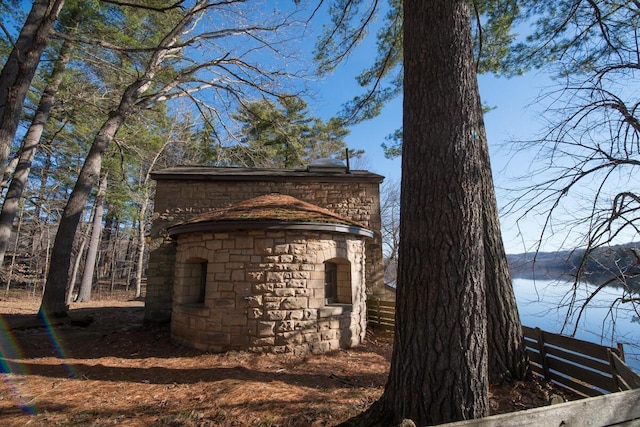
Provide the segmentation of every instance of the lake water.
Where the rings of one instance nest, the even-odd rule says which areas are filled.
[[[522,324],[531,327],[537,327],[550,332],[567,334],[583,340],[614,347],[621,342],[624,346],[626,361],[636,372],[640,372],[640,325],[638,315],[629,304],[620,304],[611,309],[612,306],[621,295],[621,291],[614,288],[603,289],[588,304],[576,324],[577,315],[584,301],[596,287],[589,285],[581,285],[575,294],[575,306],[569,313],[569,305],[572,295],[572,283],[559,281],[534,280],[514,278],[513,284]]]

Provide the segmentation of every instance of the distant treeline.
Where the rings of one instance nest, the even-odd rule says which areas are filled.
[[[560,280],[573,281],[578,276],[580,281],[598,285],[608,282],[612,286],[627,286],[640,292],[640,243],[629,243],[621,245],[594,249],[585,257],[585,250],[512,254],[507,256],[512,276],[518,278]]]

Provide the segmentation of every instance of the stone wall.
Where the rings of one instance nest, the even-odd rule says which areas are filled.
[[[270,352],[318,353],[359,344],[364,337],[366,328],[366,296],[364,284],[365,254],[364,237],[338,233],[291,230],[272,231],[255,230],[226,233],[193,233],[179,236],[176,269],[176,279],[171,334],[174,342],[207,351],[247,350]],[[324,304],[324,261],[340,260],[338,274],[350,287],[344,296],[351,304]],[[199,264],[206,261],[206,292],[203,301],[198,302]]]
[[[165,235],[167,227],[213,209],[224,207],[234,203],[274,192],[285,194],[330,210],[361,223],[374,232],[374,238],[368,241],[366,247],[366,259],[367,292],[371,295],[384,294],[379,186],[383,180],[382,176],[363,171],[353,171],[349,173],[312,173],[303,171],[267,169],[261,170],[238,168],[192,168],[182,167],[155,172],[152,176],[157,181],[152,228],[145,312],[145,322],[169,322],[171,314],[173,267],[175,260],[175,243]]]

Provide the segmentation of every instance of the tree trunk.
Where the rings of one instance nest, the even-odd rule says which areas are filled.
[[[63,212],[54,243],[51,259],[51,267],[47,276],[46,288],[39,311],[40,317],[62,317],[67,315],[66,290],[69,280],[69,274],[73,244],[82,212],[92,189],[99,177],[104,153],[125,119],[125,114],[114,113],[103,125],[95,138],[81,170],[73,190]]]
[[[23,211],[21,211],[19,216],[17,229],[15,237],[13,253],[11,260],[10,267],[9,265],[9,270],[5,277],[6,283],[6,288],[5,297],[7,297],[9,293],[12,279],[13,270],[15,266],[15,261],[17,250],[18,252],[21,229],[23,218]]]
[[[175,46],[184,28],[192,22],[198,10],[206,4],[206,0],[199,0],[184,17],[163,39],[149,59],[144,72],[124,90],[119,105],[115,111],[111,111],[108,118],[94,139],[61,218],[52,253],[51,266],[47,279],[47,287],[40,306],[39,315],[45,318],[51,316],[66,316],[68,308],[65,299],[71,261],[71,252],[81,213],[93,186],[98,179],[104,154],[120,127],[134,110],[148,107],[160,99],[159,94],[141,100],[141,96],[153,83],[155,75],[169,55],[174,55],[181,49]]]
[[[145,232],[145,220],[148,203],[148,192],[145,185],[145,193],[146,197],[142,200],[139,213],[138,232],[138,247],[136,265],[136,275],[135,280],[136,286],[135,297],[136,299],[141,297],[141,290],[144,265],[144,254],[146,241]]]
[[[83,272],[78,299],[79,302],[89,302],[91,299],[91,292],[96,264],[96,262],[102,227],[102,222],[104,210],[104,201],[107,184],[108,173],[106,172],[101,176],[98,192],[96,196],[94,214],[91,235]]]
[[[64,0],[35,0],[14,47],[0,73],[0,171],[4,171],[12,142],[15,136],[25,98],[39,63],[42,54],[47,45],[53,26],[64,3]]]
[[[69,288],[67,294],[66,304],[69,305],[73,302],[74,298],[73,294],[80,263],[82,259],[85,246],[87,240],[85,234],[81,230],[81,240],[74,263],[72,272],[70,280]],[[80,224],[80,225],[82,229],[82,225]]]
[[[55,96],[63,77],[64,71],[69,60],[69,55],[71,48],[69,43],[65,42],[62,46],[58,60],[50,76],[50,81],[45,88],[38,107],[27,133],[24,138],[17,165],[7,192],[5,198],[0,215],[0,266],[3,265],[5,254],[9,243],[12,227],[18,208],[19,201],[26,186],[32,163],[34,158],[45,126],[48,120]]]
[[[488,414],[488,370],[482,204],[482,158],[478,135],[482,122],[475,68],[472,53],[469,1],[465,0],[404,0],[404,134],[402,169],[399,274],[396,304],[396,327],[390,372],[383,396],[366,413],[347,424],[374,426],[395,426],[406,418],[421,426],[482,417]]]
[[[506,255],[500,229],[498,210],[491,172],[489,153],[484,125],[480,131],[483,166],[483,217],[485,274],[488,322],[489,380],[492,384],[526,379],[529,374],[529,362],[522,333],[522,329]]]

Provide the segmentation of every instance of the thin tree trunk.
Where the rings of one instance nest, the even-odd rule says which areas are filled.
[[[19,155],[15,155],[9,162],[4,172],[2,181],[0,185],[0,190],[3,190],[2,191],[9,186],[9,182],[7,177],[13,176],[12,175],[16,168],[18,164],[19,160]]]
[[[67,305],[70,305],[74,300],[73,294],[78,273],[80,264],[83,257],[84,248],[85,248],[87,240],[86,236],[81,232],[82,236],[80,237],[81,241],[78,250],[74,263],[73,270],[71,276],[69,288],[67,294]]]
[[[14,248],[9,270],[6,277],[7,282],[6,285],[6,289],[5,296],[8,296],[12,279],[12,276],[15,264],[16,252],[18,251],[20,235],[23,217],[23,211],[21,211],[19,217],[14,244]]]
[[[55,96],[63,77],[64,71],[69,60],[71,45],[67,41],[62,46],[58,60],[50,76],[50,82],[45,88],[38,107],[28,131],[24,138],[22,147],[19,156],[19,160],[7,191],[0,215],[0,266],[3,263],[14,220],[17,212],[20,199],[26,186],[32,163],[34,158],[45,126],[48,120]]]
[[[136,266],[136,286],[135,297],[136,299],[141,297],[141,290],[144,265],[144,254],[146,242],[145,231],[145,224],[144,217],[145,219],[148,203],[148,191],[144,191],[146,196],[141,204],[139,215],[140,219],[138,223],[138,248]]]
[[[23,106],[24,101],[37,68],[42,54],[47,45],[53,26],[64,3],[64,0],[35,0],[14,47],[0,73],[0,171],[4,172],[12,142],[15,136]]]
[[[91,235],[83,272],[78,299],[79,302],[89,302],[91,299],[91,293],[93,282],[93,278],[95,270],[98,249],[100,242],[100,238],[102,227],[102,222],[104,210],[104,201],[108,178],[108,173],[104,172],[101,177],[97,195],[94,202],[95,206]]]
[[[116,223],[115,236],[111,239],[114,241],[111,250],[110,275],[110,292],[113,293],[117,277],[117,251],[119,235],[120,228],[119,227],[119,220]]]

